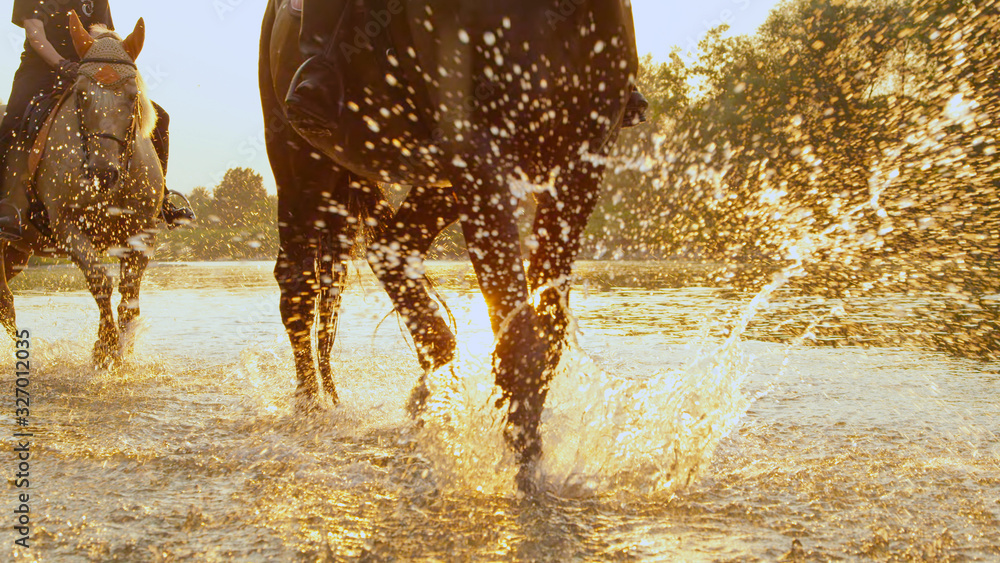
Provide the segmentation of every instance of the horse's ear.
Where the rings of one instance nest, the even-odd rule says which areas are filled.
[[[76,52],[81,59],[84,57],[94,43],[94,39],[84,27],[75,10],[68,13],[69,18],[70,30],[73,43]]]
[[[143,18],[139,18],[132,33],[127,36],[123,41],[123,45],[126,51],[133,61],[136,60],[143,47],[145,38],[145,26]]]

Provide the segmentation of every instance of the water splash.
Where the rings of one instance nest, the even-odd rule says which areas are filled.
[[[707,466],[718,443],[736,427],[750,402],[740,390],[750,368],[750,357],[742,348],[740,335],[753,315],[748,311],[740,327],[721,343],[701,342],[699,354],[684,369],[667,369],[646,375],[612,372],[600,366],[575,344],[567,350],[553,380],[542,419],[542,489],[564,497],[587,497],[609,493],[659,494],[672,492],[689,484]],[[517,465],[502,436],[504,412],[493,407],[501,392],[492,382],[489,355],[460,355],[453,363],[427,376],[431,392],[416,441],[433,464],[438,485],[448,490],[473,491],[485,494],[513,494]],[[781,285],[775,282],[768,294]]]
[[[517,468],[516,463],[503,438],[504,412],[493,406],[500,393],[493,383],[489,355],[460,354],[450,364],[427,375],[427,382],[430,393],[425,410],[420,417],[421,427],[416,435],[416,440],[421,450],[434,466],[436,483],[445,490],[470,491],[490,495],[513,493]]]

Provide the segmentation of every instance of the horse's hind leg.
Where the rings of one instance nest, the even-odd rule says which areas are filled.
[[[2,254],[0,278],[0,320],[8,333],[12,338],[16,337],[17,331],[13,295],[8,285],[10,280],[23,270],[31,254],[22,252],[6,243],[0,243],[0,254]]]
[[[415,342],[420,362],[424,369],[434,369],[451,360],[455,346],[454,337],[440,312],[438,304],[432,299],[423,282],[423,261],[432,243],[442,230],[458,218],[458,208],[450,190],[414,187],[382,233],[369,247],[368,261],[393,302],[395,309],[403,319]]]
[[[329,352],[335,333],[338,299],[323,299],[321,288],[339,279],[323,280],[325,259],[341,265],[342,273],[347,275],[343,263],[350,255],[357,223],[338,213],[340,206],[334,199],[334,194],[346,200],[350,190],[349,175],[324,158],[316,159],[307,152],[289,155],[294,166],[288,169],[276,164],[275,156],[271,158],[279,193],[279,230],[280,248],[274,271],[281,293],[279,307],[293,350],[298,379],[297,396],[304,398],[316,398],[320,393],[313,347],[312,332],[314,327],[318,328],[321,374],[323,386],[333,403],[338,401],[329,366]],[[333,297],[332,288],[325,297]]]
[[[324,237],[317,258],[317,277],[320,289],[316,305],[316,335],[319,375],[324,389],[331,397],[336,398],[336,390],[332,372],[331,353],[336,336],[343,291],[345,287],[348,273],[347,268],[351,250],[351,243],[356,237],[356,229],[346,223],[343,227],[331,229],[342,234],[343,240],[334,241],[328,232]]]
[[[537,315],[530,302],[526,278],[522,263],[519,234],[515,218],[517,202],[512,200],[507,184],[497,181],[495,172],[487,165],[478,165],[475,177],[466,177],[456,188],[461,213],[466,216],[462,221],[463,232],[482,292],[488,307],[493,330],[497,337],[493,373],[508,403],[506,439],[519,457],[518,486],[523,490],[533,489],[534,466],[541,454],[540,418],[547,391],[544,380],[546,343],[539,336]]]
[[[0,317],[4,327],[13,338],[17,333],[15,312],[12,293],[8,285],[11,280],[24,269],[31,254],[23,252],[8,244],[2,243],[0,247],[0,253],[3,257],[0,261],[0,266],[3,270],[0,274]]]
[[[127,336],[132,324],[140,315],[139,298],[140,286],[143,275],[151,259],[143,252],[134,250],[127,253],[120,261],[120,277],[119,290],[121,297],[121,301],[118,307],[118,326],[122,336]],[[120,353],[124,355],[131,354],[134,342],[123,343]]]
[[[595,206],[603,171],[587,163],[576,163],[573,167],[566,170],[558,180],[557,198],[546,191],[538,196],[533,232],[537,245],[530,255],[528,277],[532,293],[541,291],[537,308],[544,335],[548,342],[547,367],[550,371],[557,367],[563,348],[569,320],[568,305],[568,295],[571,283],[572,266],[580,247],[582,233]]]
[[[280,248],[274,271],[274,275],[280,289],[279,307],[283,323],[292,347],[298,381],[296,395],[305,398],[318,397],[319,390],[312,348],[312,332],[318,288],[317,265],[317,240],[301,231],[303,227],[296,218],[279,212],[279,226]],[[338,397],[332,393],[330,399],[335,403]]]
[[[368,261],[393,303],[396,311],[403,319],[415,343],[421,367],[425,370],[411,396],[408,409],[413,415],[421,410],[428,394],[426,386],[426,372],[444,365],[453,359],[456,344],[455,337],[423,282],[423,262],[433,242],[443,229],[458,219],[458,206],[452,191],[433,188],[414,187],[393,217],[388,221],[385,229],[369,248]]]
[[[319,374],[324,389],[332,396],[336,397],[331,362],[331,354],[336,335],[339,316],[338,313],[346,278],[346,263],[342,260],[335,260],[330,250],[326,249],[322,254],[318,262],[318,276],[321,289],[318,297],[317,310],[317,345]]]
[[[324,221],[327,230],[321,241],[319,257],[317,264],[320,289],[317,304],[317,350],[320,379],[326,391],[335,397],[335,391],[331,363],[331,352],[337,331],[339,310],[348,275],[348,266],[362,222],[357,218],[348,218],[328,208],[328,212]],[[371,216],[366,218],[374,221],[376,234],[381,232],[390,219],[392,210],[377,187],[365,184],[353,187],[345,185],[337,191],[349,194],[356,202],[349,207],[371,211]],[[346,182],[351,179],[345,175],[341,181]]]

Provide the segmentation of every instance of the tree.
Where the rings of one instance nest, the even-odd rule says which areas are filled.
[[[207,188],[200,186],[193,189],[189,195],[188,199],[199,221],[203,223],[207,221],[211,215],[215,214],[212,197]]]
[[[995,87],[1000,31],[994,0],[788,0],[779,5],[755,35],[726,37],[724,26],[710,31],[700,43],[698,59],[688,67],[676,56],[663,65],[644,59],[638,78],[641,90],[650,98],[653,123],[623,132],[610,157],[605,196],[599,202],[587,232],[586,253],[638,256],[699,256],[735,260],[781,260],[795,242],[816,236],[845,238],[842,243],[858,247],[859,260],[872,263],[884,259],[937,260],[949,256],[957,263],[999,255],[997,232],[1000,221],[1000,166],[996,166],[996,139],[1000,137],[1000,89]],[[852,232],[872,234],[862,253],[859,236],[838,228],[849,209]],[[928,222],[936,209],[953,209],[947,221]],[[840,240],[826,243],[835,249]]]
[[[214,207],[223,224],[233,226],[249,226],[267,219],[268,199],[263,183],[263,177],[251,169],[238,167],[228,170],[223,179],[213,192]]]

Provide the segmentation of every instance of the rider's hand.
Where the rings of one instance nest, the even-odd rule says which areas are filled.
[[[71,83],[75,81],[79,73],[80,65],[78,62],[68,59],[64,59],[60,61],[57,69],[57,73],[60,80],[66,82]]]

